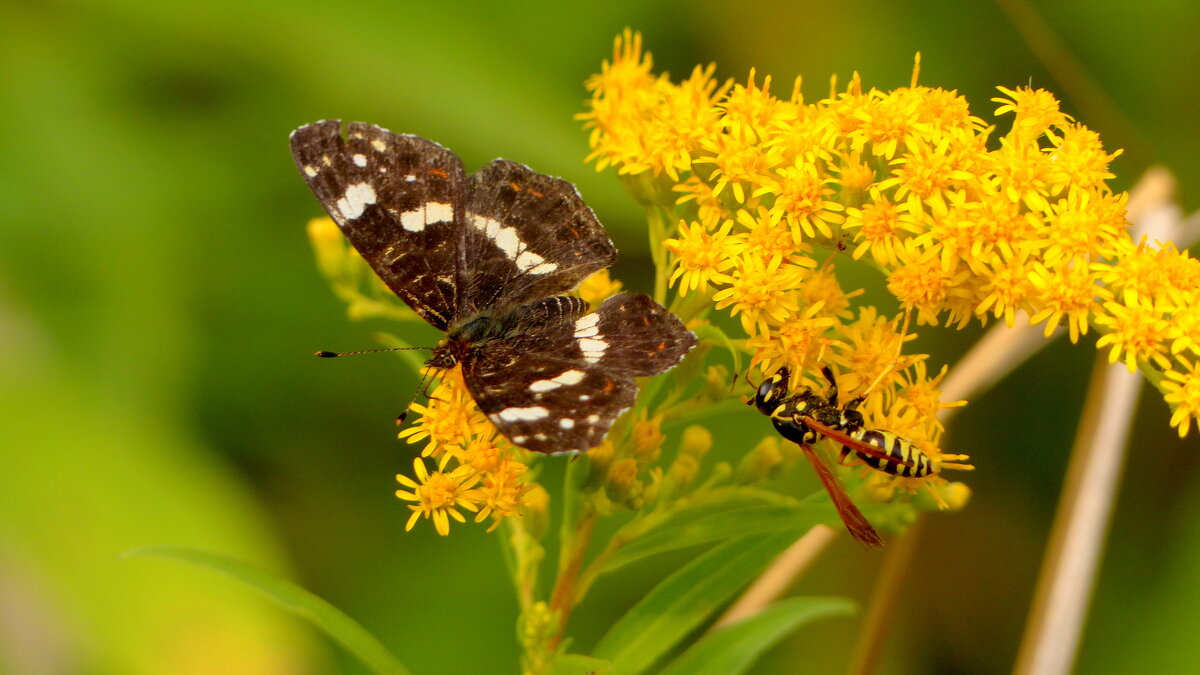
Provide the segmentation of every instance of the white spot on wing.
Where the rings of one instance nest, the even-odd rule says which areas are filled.
[[[448,222],[453,222],[454,213],[452,205],[447,203],[431,202],[425,205],[427,223]]]
[[[545,258],[536,253],[529,251],[514,227],[506,227],[497,220],[476,214],[471,214],[471,221],[475,228],[481,232],[487,237],[523,272],[531,274],[545,274],[557,270],[558,264],[551,262],[547,262]]]
[[[535,406],[531,407],[514,407],[505,409],[496,414],[499,419],[506,422],[527,421],[534,421],[543,419],[549,415],[548,409],[540,406]]]
[[[371,142],[372,147],[378,152],[382,152],[386,150],[386,145],[383,140],[377,139],[373,139]]]
[[[414,210],[401,213],[400,218],[401,224],[404,229],[411,232],[422,232],[426,225],[444,222],[451,222],[453,218],[453,206],[447,203],[429,202]]]
[[[596,312],[584,316],[576,321],[574,337],[579,338],[585,338],[596,337],[599,333],[598,326],[599,316]]]
[[[407,182],[412,182],[416,180],[416,176],[413,174],[406,174],[403,179]]]
[[[594,338],[582,338],[577,341],[584,357],[588,362],[595,363],[601,359],[609,344],[603,340]]]
[[[545,263],[545,259],[541,256],[531,251],[526,250],[517,256],[515,263],[522,271],[528,271]]]
[[[560,428],[565,430],[569,430],[573,428],[575,424],[574,420],[570,418],[562,418],[559,423]]]
[[[366,183],[359,183],[348,186],[343,197],[337,200],[336,205],[343,218],[347,220],[352,220],[361,216],[365,210],[366,206],[376,202],[376,195],[372,187]]]
[[[568,386],[577,384],[585,378],[586,374],[584,371],[576,370],[569,370],[553,378],[549,379],[538,380],[530,384],[528,388],[529,391],[538,393],[552,391],[563,386]]]
[[[314,167],[309,165],[305,165],[304,170],[305,174],[309,177],[315,177],[319,171]]]
[[[572,385],[577,384],[583,380],[586,375],[584,371],[576,370],[569,370],[552,379],[554,381],[566,385]]]
[[[365,155],[359,154],[355,154],[352,158],[354,164],[360,167],[365,167],[367,163]]]

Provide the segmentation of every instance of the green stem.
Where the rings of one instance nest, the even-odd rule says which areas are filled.
[[[669,270],[668,254],[663,243],[667,237],[668,227],[668,215],[664,209],[657,205],[649,205],[646,210],[650,243],[650,251],[655,269],[654,299],[661,305],[665,305]]]
[[[557,632],[549,641],[547,646],[549,651],[556,649],[563,637],[571,612],[581,596],[578,590],[578,578],[583,565],[583,561],[598,515],[589,509],[587,514],[582,517],[576,530],[569,543],[564,549],[564,555],[560,560],[559,571],[549,604],[550,611],[558,613],[559,625]]]

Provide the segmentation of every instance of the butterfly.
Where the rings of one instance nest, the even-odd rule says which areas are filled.
[[[445,369],[461,364],[465,384],[481,410],[513,444],[542,453],[580,452],[601,443],[615,419],[636,401],[636,378],[659,374],[678,364],[698,340],[676,317],[646,295],[626,292],[611,297],[593,311],[584,300],[565,294],[589,275],[614,263],[618,253],[605,231],[572,184],[500,158],[467,176],[459,157],[436,142],[358,122],[348,124],[344,138],[339,119],[305,125],[292,132],[290,142],[296,165],[317,199],[381,280],[425,321],[445,333],[426,365]]]

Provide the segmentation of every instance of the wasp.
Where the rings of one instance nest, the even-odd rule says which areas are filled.
[[[784,367],[760,385],[752,402],[759,411],[769,416],[776,430],[785,438],[798,444],[815,470],[847,529],[855,539],[867,546],[882,547],[883,543],[878,534],[854,504],[836,479],[828,466],[818,458],[811,446],[825,436],[841,444],[841,461],[852,454],[874,469],[893,475],[909,477],[922,477],[938,472],[938,468],[927,455],[906,439],[887,431],[865,428],[865,421],[858,409],[865,397],[857,397],[839,406],[836,379],[828,365],[821,369],[830,386],[824,395],[807,388],[793,395],[789,389],[790,372]]]

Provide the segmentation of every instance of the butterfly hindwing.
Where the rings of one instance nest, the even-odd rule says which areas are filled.
[[[497,307],[507,307],[570,290],[591,273],[615,263],[617,252],[602,226],[571,183],[540,174],[519,163],[497,159],[468,178],[465,244],[469,283],[464,295],[466,313]]]
[[[539,314],[539,320],[515,330],[464,360],[464,377],[482,411],[516,444],[539,452],[555,453],[587,449],[599,444],[616,418],[635,402],[637,387],[634,377],[658,374],[674,366],[696,344],[695,336],[684,328],[679,320],[645,295],[624,293],[607,300],[594,312],[586,312],[586,304],[576,298],[548,298],[523,306],[513,313]],[[545,312],[531,308],[549,309],[548,304],[570,303],[569,311]]]
[[[428,322],[444,331],[457,315],[461,274],[460,255],[463,230],[459,224],[466,190],[462,163],[455,154],[434,142],[414,136],[400,135],[372,125],[351,123],[343,140],[340,121],[330,120],[304,126],[292,133],[291,146],[298,168],[319,200],[350,241],[386,285]]]
[[[617,416],[632,405],[636,398],[636,384],[632,378],[584,357],[575,335],[579,322],[595,315],[580,298],[558,296],[538,300],[519,307],[504,319],[505,330],[503,337],[483,343],[462,360],[464,378],[479,407],[499,429],[517,445],[539,452],[552,453],[586,450],[600,443]]]
[[[609,369],[639,377],[659,374],[675,366],[697,343],[695,335],[686,329],[678,318],[646,295],[634,293],[621,293],[606,300],[595,312],[596,320],[594,327],[577,332],[577,339],[583,353],[600,359]]]

